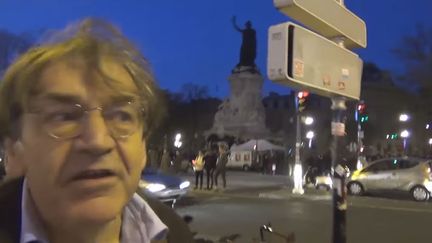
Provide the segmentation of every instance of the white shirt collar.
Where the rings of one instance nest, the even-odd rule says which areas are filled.
[[[152,240],[158,240],[165,239],[168,231],[167,227],[145,201],[142,197],[135,193],[130,201],[126,206],[123,213],[121,236],[121,243],[134,243],[139,242],[146,243]],[[22,194],[21,213],[21,232],[20,243],[28,243],[32,241],[36,241],[39,243],[49,243],[47,239],[40,220],[37,214],[32,200],[28,191],[26,179],[24,179]]]

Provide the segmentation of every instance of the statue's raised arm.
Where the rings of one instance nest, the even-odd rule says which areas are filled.
[[[237,31],[241,32],[244,30],[242,29],[237,25],[236,20],[236,16],[232,16],[232,18],[231,18],[233,26]]]
[[[240,53],[240,60],[237,66],[242,66],[255,67],[256,49],[256,34],[255,30],[252,28],[252,24],[250,20],[245,23],[245,27],[246,28],[242,29],[237,25],[235,16],[233,16],[231,20],[232,20],[233,25],[236,30],[242,33],[242,41]]]

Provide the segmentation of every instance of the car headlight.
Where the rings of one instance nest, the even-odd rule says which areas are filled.
[[[155,193],[153,192],[158,192],[163,190],[167,187],[165,185],[158,183],[150,183],[145,185],[145,189],[147,189],[149,191]]]
[[[185,181],[181,183],[179,187],[181,189],[188,188],[190,186],[190,182],[189,181]]]

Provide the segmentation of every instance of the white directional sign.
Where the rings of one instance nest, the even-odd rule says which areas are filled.
[[[335,0],[274,0],[274,6],[282,12],[295,20],[296,20],[327,38],[342,36],[346,37],[345,44],[346,48],[356,48],[360,47],[365,48],[367,44],[366,33],[366,23]]]
[[[270,80],[298,89],[307,89],[315,93],[329,97],[339,95],[358,100],[360,96],[361,77],[363,62],[356,54],[313,32],[291,22],[275,25],[270,27],[268,35],[268,50],[267,73]]]

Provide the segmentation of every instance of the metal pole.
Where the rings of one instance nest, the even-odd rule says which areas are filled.
[[[356,117],[357,125],[357,140],[358,138],[357,145],[357,160],[356,169],[360,169],[364,167],[365,166],[363,163],[365,160],[363,156],[363,150],[362,152],[363,145],[363,141],[364,133],[362,129],[360,118],[360,113],[358,109],[356,109],[356,113],[357,113]],[[364,104],[363,100],[358,103],[358,105]],[[360,165],[361,167],[358,166]]]
[[[295,156],[294,177],[294,186],[293,193],[298,194],[302,194],[304,193],[303,184],[303,177],[302,164],[300,158],[301,135],[301,124],[299,107],[298,100],[298,92],[295,93],[296,115],[296,137],[295,152]]]
[[[333,136],[333,140],[331,148],[332,156],[332,161],[333,201],[333,233],[332,235],[333,243],[346,243],[346,211],[347,207],[345,182],[346,172],[345,168],[340,163],[341,159],[339,149],[344,148],[339,144],[344,141],[342,139],[345,135],[345,122],[346,118],[344,113],[346,109],[345,100],[343,97],[332,98],[332,104],[331,108],[333,112],[333,117],[331,127],[331,131]]]

